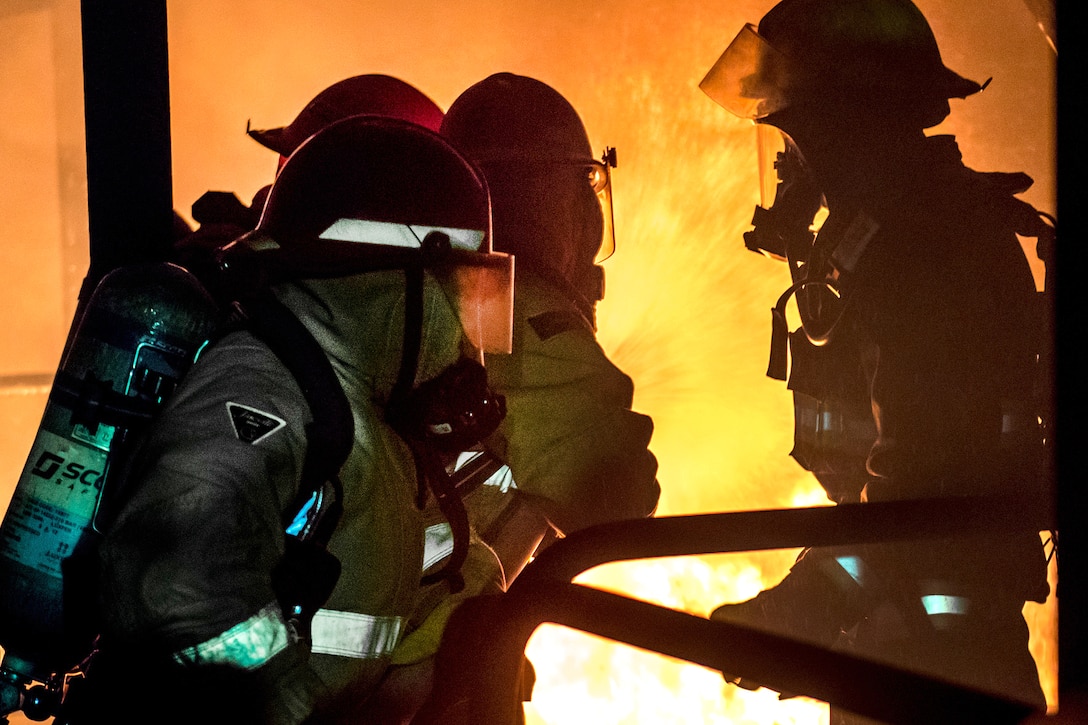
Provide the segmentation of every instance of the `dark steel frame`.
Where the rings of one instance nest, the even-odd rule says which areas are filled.
[[[413,723],[419,725],[459,722],[487,725],[513,725],[520,709],[519,668],[528,639],[541,623],[556,623],[721,671],[746,676],[783,692],[808,695],[848,711],[889,723],[1018,723],[1035,714],[1030,707],[904,670],[727,623],[717,622],[569,582],[581,572],[608,562],[660,557],[944,537],[953,538],[990,531],[1048,528],[1047,511],[1027,512],[1013,501],[957,499],[667,517],[602,525],[579,532],[554,544],[526,568],[507,593],[467,601],[454,613],[438,656],[435,695]]]

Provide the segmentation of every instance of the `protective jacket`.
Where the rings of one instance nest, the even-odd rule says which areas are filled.
[[[435,654],[445,623],[457,604],[467,596],[504,591],[514,578],[498,544],[506,528],[535,518],[543,526],[534,540],[538,542],[549,526],[564,535],[595,524],[650,516],[655,511],[660,493],[656,459],[648,448],[653,429],[652,419],[632,410],[633,381],[610,361],[596,340],[595,329],[569,289],[528,267],[519,268],[514,298],[513,345],[510,355],[489,355],[486,361],[489,387],[506,398],[506,416],[483,446],[503,466],[485,484],[467,494],[465,504],[473,530],[472,544],[464,570],[465,589],[452,595],[444,583],[422,590],[406,639],[395,656],[400,663],[419,662]],[[527,516],[512,524],[519,511]]]
[[[423,542],[415,466],[409,448],[382,420],[398,372],[404,335],[404,278],[400,272],[378,272],[336,279],[286,283],[274,292],[312,334],[329,359],[352,409],[355,443],[339,475],[343,485],[343,514],[328,546],[342,566],[333,594],[314,618],[310,641],[296,639],[284,624],[271,576],[284,551],[284,516],[297,494],[311,414],[298,383],[272,351],[245,329],[227,335],[203,354],[131,459],[125,499],[101,545],[104,619],[103,651],[113,672],[159,692],[157,711],[141,713],[143,719],[181,719],[214,705],[192,701],[181,683],[203,681],[225,672],[224,695],[244,721],[286,723],[334,721],[366,698],[382,676],[419,587]],[[457,316],[439,285],[428,274],[424,290],[423,332],[416,381],[431,379],[461,356],[462,335]]]
[[[514,302],[514,339],[512,355],[488,357],[489,381],[507,400],[507,416],[485,444],[510,466],[518,492],[530,497],[559,532],[568,533],[602,522],[650,516],[655,511],[661,490],[656,479],[657,461],[648,448],[654,426],[650,417],[632,411],[633,381],[610,361],[595,338],[594,328],[565,290],[527,268],[519,271]]]
[[[881,165],[859,207],[828,217],[815,244],[825,246],[841,273],[842,306],[828,343],[817,348],[799,331],[791,336],[792,368],[789,385],[797,398],[795,457],[821,480],[832,499],[841,502],[901,500],[966,495],[1021,497],[1027,513],[1049,495],[1041,474],[1042,444],[1034,397],[1044,312],[1016,232],[1022,232],[1026,205],[1013,197],[1031,181],[1020,174],[982,174],[964,167],[952,137],[934,137]],[[1043,522],[1036,529],[954,541],[923,541],[876,545],[834,554],[864,591],[860,610],[856,599],[840,611],[834,629],[859,626],[854,644],[862,652],[1037,704],[1042,700],[1020,610],[1026,600],[1043,601],[1047,596],[1046,565],[1038,533]]]

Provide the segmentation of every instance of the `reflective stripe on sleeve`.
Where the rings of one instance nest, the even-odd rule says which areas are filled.
[[[839,556],[834,559],[850,577],[860,586],[864,586],[863,581],[865,577],[865,569],[863,560],[859,556],[852,555],[848,556]]]
[[[511,489],[517,489],[516,483],[514,482],[511,470],[508,466],[504,464],[493,474],[485,481],[483,485],[494,486],[498,487],[501,492],[505,493]]]
[[[952,630],[961,626],[967,621],[967,616],[970,612],[971,602],[967,597],[941,593],[934,593],[921,595],[921,603],[933,628],[939,631]],[[930,591],[940,591],[940,587],[930,589]]]
[[[423,569],[425,571],[450,556],[454,548],[454,540],[451,526],[446,522],[428,526],[425,531],[425,543]]]
[[[278,604],[274,602],[267,605],[256,614],[222,633],[198,645],[175,652],[172,659],[183,665],[204,665],[209,664],[230,665],[249,670],[258,669],[286,647],[289,641],[289,635]]]
[[[968,613],[969,605],[969,600],[965,597],[946,595],[926,595],[921,597],[922,604],[927,614],[931,616],[951,614],[952,615],[963,615]]]
[[[312,652],[316,653],[361,659],[376,659],[390,654],[398,642],[405,620],[401,617],[378,616],[324,609],[320,609],[313,618],[311,625]]]

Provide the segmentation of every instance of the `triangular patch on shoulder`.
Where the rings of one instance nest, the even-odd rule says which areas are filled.
[[[233,402],[227,402],[226,405],[233,428],[238,439],[246,443],[255,444],[267,438],[286,426],[286,421],[279,417],[252,407]]]

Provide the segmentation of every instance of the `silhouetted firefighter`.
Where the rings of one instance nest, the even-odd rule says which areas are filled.
[[[1049,501],[1040,402],[1036,397],[1037,363],[1045,345],[1045,313],[1016,234],[1052,240],[1053,230],[1032,207],[1014,197],[1032,183],[1024,173],[979,173],[964,166],[954,138],[924,134],[949,114],[949,99],[969,97],[983,88],[944,66],[928,22],[910,0],[784,0],[739,33],[700,86],[733,114],[781,131],[786,150],[777,156],[778,189],[771,209],[758,208],[746,246],[788,262],[793,284],[775,305],[770,375],[788,381],[795,400],[795,459],[818,478],[832,500],[839,503],[889,501],[975,495],[1021,500],[1029,526],[978,537],[805,550],[782,583],[747,602],[722,606],[711,617],[771,629],[821,644],[832,645],[1045,707],[1021,612],[1024,602],[1046,600],[1046,558],[1037,532],[1049,524],[1028,519]],[[788,333],[785,310],[789,299],[796,299],[803,325]],[[830,213],[816,234],[809,229],[822,204]]]

